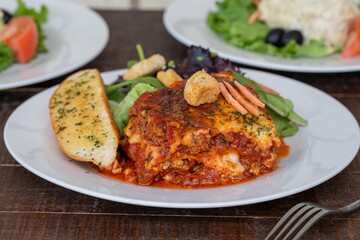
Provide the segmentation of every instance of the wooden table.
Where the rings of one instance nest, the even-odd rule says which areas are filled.
[[[360,155],[343,171],[330,180],[314,188],[292,196],[268,202],[251,205],[225,208],[205,209],[173,209],[145,207],[118,203],[87,196],[55,185],[31,173],[18,164],[5,148],[3,134],[0,134],[0,239],[179,239],[263,239],[285,212],[294,205],[302,201],[311,201],[335,207],[339,207],[358,199],[360,195]],[[98,68],[102,71],[125,68],[127,60],[136,58],[135,43],[142,43],[146,54],[161,53],[168,59],[179,61],[186,55],[187,48],[172,38],[162,26],[162,12],[114,11],[99,11],[109,25],[111,33],[109,43],[102,54],[83,68]],[[352,112],[358,121],[360,120],[360,73],[318,74],[275,72],[301,81],[316,87],[336,98]],[[309,231],[304,239],[360,239],[360,211],[351,214],[324,218]],[[7,119],[13,110],[27,99],[43,90],[60,82],[64,76],[47,82],[22,88],[0,91],[0,132],[2,133]]]

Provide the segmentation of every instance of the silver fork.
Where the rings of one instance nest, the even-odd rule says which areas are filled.
[[[308,202],[300,203],[291,208],[280,220],[275,226],[272,230],[267,236],[265,240],[275,239],[274,240],[280,239],[283,240],[291,239],[296,240],[300,238],[307,230],[317,222],[320,218],[330,214],[340,214],[349,213],[356,210],[360,207],[360,200],[358,200],[344,207],[337,209],[325,207],[314,203]]]

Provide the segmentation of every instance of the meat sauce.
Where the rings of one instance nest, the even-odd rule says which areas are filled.
[[[129,111],[129,122],[124,131],[124,136],[120,142],[121,148],[127,157],[135,162],[135,171],[137,175],[137,181],[139,185],[151,185],[155,182],[159,182],[162,178],[177,185],[221,185],[240,182],[247,178],[271,171],[276,161],[280,140],[276,135],[275,126],[270,116],[264,113],[257,115],[248,114],[244,116],[238,112],[221,96],[214,102],[205,104],[195,107],[189,105],[184,99],[184,82],[173,88],[164,88],[157,91],[144,93],[137,100]]]
[[[114,175],[110,170],[102,172],[105,176],[140,185],[171,188],[188,188],[211,187],[222,185],[235,184],[250,180],[272,171],[277,163],[283,156],[288,154],[287,148],[276,135],[275,126],[270,116],[266,114],[254,115],[241,115],[220,96],[216,102],[201,105],[196,107],[190,106],[184,99],[183,95],[184,83],[172,88],[164,88],[160,90],[143,94],[138,99],[129,111],[129,123],[125,129],[123,138],[120,142],[121,149],[128,160],[123,158],[118,160],[121,164],[123,173]],[[279,146],[281,146],[279,155]]]
[[[243,183],[265,175],[273,171],[267,171],[269,172],[263,172],[258,176],[249,177],[244,180],[233,183],[221,184],[196,185],[198,186],[190,185],[181,185],[170,183],[164,180],[154,181],[155,182],[149,186],[154,187],[166,188],[181,189],[185,189],[204,188],[224,186],[229,185]],[[105,170],[101,171],[94,165],[93,165],[101,175],[113,179],[137,185],[137,181],[135,180],[137,177],[135,171],[135,163],[131,161],[126,161],[124,168],[129,170],[124,172],[120,174],[114,174],[109,170]],[[283,139],[281,139],[281,144],[278,150],[278,155],[276,161],[278,163],[283,159],[289,155],[290,151],[290,146],[286,145]],[[273,170],[277,170],[276,164]]]

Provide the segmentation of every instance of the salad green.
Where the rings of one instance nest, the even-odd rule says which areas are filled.
[[[117,92],[119,92],[118,90],[119,88],[129,86],[130,88],[130,89],[139,83],[146,83],[154,87],[159,89],[165,86],[164,85],[164,84],[160,82],[157,78],[151,77],[140,77],[142,78],[132,79],[134,80],[123,81],[112,85],[106,86],[106,92],[108,96],[108,97]],[[117,101],[116,100],[110,97],[109,99],[113,100]]]
[[[130,108],[134,103],[143,93],[157,90],[158,88],[155,87],[149,84],[143,83],[138,83],[133,87],[119,103],[115,106],[114,102],[109,104],[113,106],[113,114],[114,120],[120,131],[120,135],[122,136],[123,135],[123,131],[126,125],[128,124],[129,120],[129,110]],[[129,80],[132,81],[134,80]]]
[[[139,60],[129,60],[127,63],[127,68],[129,69],[134,65],[140,61],[144,60],[145,58],[144,52],[142,47],[141,44],[136,44],[136,49],[138,54]]]
[[[14,55],[11,49],[5,44],[1,42],[0,43],[0,72],[7,68],[14,63],[15,60]]]
[[[248,23],[248,19],[256,9],[256,7],[252,0],[223,0],[216,3],[218,10],[215,12],[209,12],[207,19],[207,24],[211,29],[222,37],[228,42],[233,45],[246,50],[285,58],[294,58],[302,56],[316,58],[325,56],[330,53],[327,47],[323,41],[318,41],[312,40],[303,45],[299,45],[293,40],[281,49],[265,42],[266,36],[270,29],[264,22],[258,21],[252,24]]]
[[[258,95],[260,100],[267,106],[267,111],[272,118],[275,124],[277,131],[278,136],[285,137],[289,137],[295,135],[299,130],[298,126],[305,126],[309,123],[295,112],[293,104],[290,99],[286,99],[278,95],[266,92],[254,81],[242,75],[235,71],[233,73],[235,80],[242,84],[248,85],[252,86],[255,91]]]
[[[256,82],[240,73],[239,69],[229,61],[220,57],[206,49],[199,47],[191,46],[188,51],[188,56],[181,65],[174,62],[167,66],[174,66],[176,71],[185,79],[189,78],[193,74],[198,71],[204,69],[209,72],[215,72],[232,71],[235,80],[244,85],[251,86],[257,94],[260,100],[266,105],[267,112],[272,118],[276,127],[278,136],[283,137],[289,137],[295,135],[299,130],[299,126],[305,126],[309,123],[296,113],[292,101],[276,94],[270,93],[266,91]],[[139,96],[145,92],[151,92],[163,88],[164,84],[154,77],[148,76],[126,81],[122,81],[106,86],[106,92],[115,121],[122,135],[124,127],[129,123],[129,110]],[[140,60],[145,58],[140,44],[137,48]]]
[[[113,114],[114,120],[116,124],[120,131],[120,134],[122,137],[124,128],[128,124],[129,120],[129,109],[134,103],[137,99],[141,95],[146,92],[154,91],[164,87],[164,84],[154,77],[148,76],[139,78],[125,81],[118,82],[111,85],[107,85],[105,88],[111,110]],[[145,58],[144,52],[141,45],[137,43],[136,48],[140,61],[144,60]],[[130,60],[128,63],[128,68],[130,68],[132,64],[138,63],[138,60]]]
[[[44,53],[48,51],[47,46],[46,48],[45,41],[46,37],[43,29],[43,25],[47,22],[48,14],[48,8],[44,5],[42,5],[39,11],[33,8],[28,7],[23,0],[17,0],[17,8],[13,14],[13,17],[27,16],[32,18],[35,22],[38,33],[38,38],[37,53]],[[6,69],[10,66],[15,62],[15,57],[13,51],[4,43],[0,42],[0,73]]]
[[[112,111],[114,118],[116,124],[120,130],[120,134],[123,135],[123,129],[127,124],[129,120],[129,110],[139,96],[144,93],[154,91],[164,87],[164,85],[157,79],[153,77],[144,77],[136,79],[121,82],[106,86],[106,92],[109,102],[110,107]],[[122,88],[127,87],[126,92]]]

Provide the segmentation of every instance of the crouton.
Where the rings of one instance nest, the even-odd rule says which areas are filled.
[[[184,91],[184,97],[188,104],[194,106],[198,106],[205,103],[210,103],[216,101],[220,92],[219,86],[217,80],[203,70],[195,73],[187,80]]]
[[[166,64],[166,60],[163,56],[159,54],[155,54],[146,59],[143,60],[135,64],[123,75],[123,79],[126,80],[130,80],[142,77],[151,75],[162,69]]]
[[[116,158],[119,141],[119,131],[112,118],[102,79],[98,70],[94,69],[89,69],[78,72],[70,76],[60,84],[51,97],[49,104],[50,116],[53,130],[56,135],[59,144],[63,152],[71,158],[75,160],[89,162],[93,163],[101,168],[110,168]]]
[[[169,69],[165,71],[159,71],[157,74],[157,79],[163,83],[166,87],[169,87],[174,83],[178,81],[183,81],[183,80],[173,69]]]

